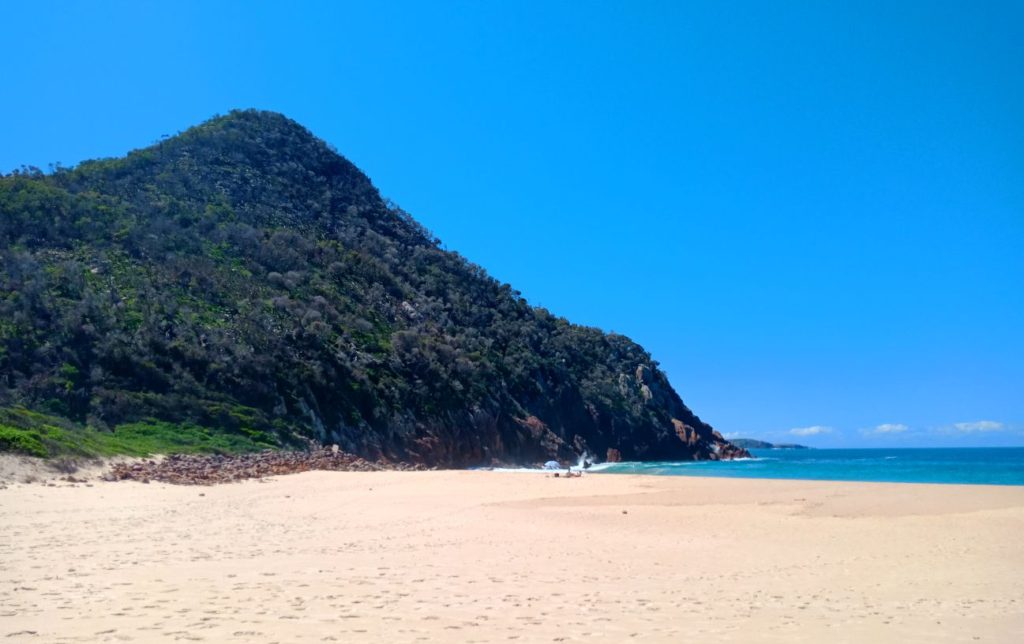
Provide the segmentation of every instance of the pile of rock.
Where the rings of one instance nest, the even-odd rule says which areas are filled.
[[[317,447],[306,451],[265,451],[257,453],[229,455],[172,455],[158,461],[154,460],[114,464],[104,478],[109,481],[132,480],[143,482],[157,481],[185,485],[208,485],[316,470],[351,471],[410,470],[426,470],[426,466],[403,463],[372,462],[351,454],[339,451],[336,447],[326,448]]]

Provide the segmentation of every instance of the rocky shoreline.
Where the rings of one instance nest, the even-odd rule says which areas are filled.
[[[248,479],[291,474],[315,470],[368,472],[385,470],[418,471],[431,469],[423,465],[397,462],[368,461],[358,456],[339,451],[335,447],[316,448],[305,451],[266,451],[255,453],[227,455],[171,455],[159,460],[146,460],[130,463],[115,463],[102,478],[108,481],[134,480],[144,483],[155,481],[180,485],[210,485],[234,482]]]

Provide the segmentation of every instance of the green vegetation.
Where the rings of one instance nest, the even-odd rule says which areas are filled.
[[[64,419],[34,412],[21,408],[0,409],[0,450],[38,457],[99,457],[119,455],[143,456],[155,454],[182,453],[231,453],[256,451],[277,446],[256,440],[248,436],[198,426],[188,423],[171,423],[153,420],[125,424],[108,431],[79,426]]]
[[[713,432],[684,406],[646,351],[625,337],[575,325],[530,305],[515,291],[440,244],[405,212],[384,200],[361,172],[300,126],[279,115],[246,110],[215,119],[125,158],[87,162],[46,176],[30,167],[0,178],[0,407],[33,409],[59,421],[5,425],[0,449],[49,454],[79,450],[92,453],[247,449],[262,445],[292,445],[305,438],[338,443],[354,453],[448,464],[477,463],[493,458],[527,460],[617,447],[626,458],[687,458],[709,453]],[[695,429],[702,441],[679,442],[673,418]]]
[[[48,451],[41,441],[39,433],[0,424],[0,451],[8,451],[32,456],[43,457],[50,455]]]

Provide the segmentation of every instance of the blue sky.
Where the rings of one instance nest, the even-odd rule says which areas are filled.
[[[558,315],[630,336],[653,352],[688,405],[724,433],[831,446],[1024,445],[1024,5],[1019,2],[481,2],[437,3],[83,2],[3,2],[7,32],[0,42],[0,170],[121,154],[237,106],[282,111],[331,143],[369,175],[378,187],[455,249]]]

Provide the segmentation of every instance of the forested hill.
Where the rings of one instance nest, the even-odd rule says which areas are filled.
[[[569,459],[585,451],[602,458],[613,448],[625,459],[703,459],[741,454],[684,405],[648,353],[626,337],[572,324],[526,302],[518,293],[455,253],[440,249],[437,240],[403,211],[382,199],[365,174],[299,125],[279,114],[238,110],[120,159],[92,161],[44,175],[31,167],[0,178],[0,407],[0,427],[15,431],[16,421],[41,414],[112,436],[150,426],[180,428],[183,446],[194,435],[227,439],[232,446],[295,445],[308,436],[367,457],[453,465]],[[46,434],[27,437],[46,444]]]

